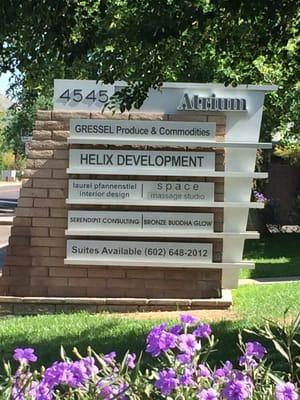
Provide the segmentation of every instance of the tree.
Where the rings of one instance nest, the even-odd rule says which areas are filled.
[[[149,87],[158,88],[163,81],[182,81],[238,83],[277,83],[280,87],[279,91],[268,96],[263,127],[266,138],[275,127],[283,127],[293,120],[295,132],[300,132],[299,96],[300,92],[300,0],[285,0],[278,2],[271,0],[82,0],[44,0],[37,2],[33,0],[2,0],[0,7],[0,19],[7,22],[0,27],[0,71],[19,69],[21,74],[22,86],[26,88],[28,98],[41,94],[48,94],[54,78],[81,78],[100,79],[107,83],[122,79],[128,82],[129,86],[116,96],[122,110],[141,105],[147,95]]]

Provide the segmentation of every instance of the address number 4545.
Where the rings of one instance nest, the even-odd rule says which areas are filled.
[[[107,93],[107,90],[93,90],[91,91],[87,94],[83,93],[83,89],[72,89],[74,90],[66,89],[59,97],[59,98],[67,101],[73,101],[77,103],[79,103],[85,101],[90,101],[95,102],[97,101],[101,103],[106,103],[109,99],[109,97]]]

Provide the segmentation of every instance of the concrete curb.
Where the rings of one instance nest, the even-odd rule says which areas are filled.
[[[270,278],[242,279],[239,280],[239,286],[250,285],[256,284],[257,285],[265,285],[283,283],[287,283],[300,282],[300,276],[292,276],[288,277],[274,277]]]
[[[222,298],[204,299],[175,299],[143,298],[76,298],[54,297],[28,297],[0,296],[0,314],[5,315],[11,314],[20,315],[47,314],[66,312],[86,311],[93,312],[99,312],[108,311],[115,312],[158,311],[198,310],[205,309],[227,309],[231,307],[232,303],[231,290],[222,290]]]

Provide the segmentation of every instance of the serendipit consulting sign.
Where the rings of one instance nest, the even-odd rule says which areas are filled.
[[[138,234],[142,232],[148,233],[184,232],[189,232],[193,233],[202,232],[213,232],[213,213],[186,213],[154,212],[102,211],[81,211],[73,210],[68,212],[68,231],[83,235],[94,235],[98,233],[125,233]]]
[[[125,204],[127,201],[135,204],[142,204],[144,203],[156,205],[167,203],[171,205],[180,205],[180,203],[200,204],[205,201],[214,201],[214,183],[206,182],[170,181],[150,181],[128,180],[91,180],[69,179],[69,197],[66,203],[73,204]]]
[[[211,140],[215,139],[216,123],[200,122],[172,122],[168,121],[116,120],[108,120],[70,119],[70,134],[69,143],[81,143],[90,138],[100,141],[102,139],[129,139],[134,143],[147,142],[152,143],[159,143],[165,140],[174,141],[178,145],[192,139],[196,141]]]
[[[97,150],[71,149],[68,173],[95,174],[116,174],[127,175],[131,174],[138,175],[159,175],[172,176],[176,175],[197,176],[199,172],[215,170],[215,152],[200,152],[156,151],[117,150]]]
[[[212,263],[212,244],[206,243],[186,243],[170,242],[166,243],[156,242],[114,241],[78,240],[67,240],[67,258],[65,261],[66,264],[74,262],[85,264],[102,264],[106,262],[119,264],[126,262],[139,262],[143,265],[149,263],[158,263],[158,265],[162,265],[170,263],[187,264]]]

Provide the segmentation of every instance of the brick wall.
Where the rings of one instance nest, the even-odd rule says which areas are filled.
[[[146,268],[63,265],[66,254],[67,209],[120,210],[155,210],[151,207],[97,206],[74,206],[65,204],[69,178],[89,178],[89,176],[72,175],[68,177],[66,171],[68,164],[68,149],[67,138],[69,134],[69,119],[73,118],[179,120],[217,122],[217,139],[222,141],[225,133],[225,117],[217,115],[198,115],[194,113],[190,115],[125,114],[110,114],[79,112],[63,112],[39,111],[33,133],[32,150],[27,161],[26,179],[23,183],[11,233],[5,265],[0,282],[0,294],[16,296],[100,297],[205,298],[220,296],[221,280],[221,270],[167,268]],[[223,209],[173,207],[169,209],[161,206],[160,211],[177,211],[214,212],[215,231],[223,231]],[[206,178],[168,177],[167,180],[211,181],[215,183],[215,199],[222,202],[224,195],[224,184],[222,178]],[[213,261],[222,261],[222,239],[209,240],[213,245]],[[216,150],[216,170],[224,170],[224,150]],[[209,241],[203,239],[176,239],[179,241],[200,242]],[[162,177],[133,177],[133,179],[158,180]],[[121,148],[114,146],[96,146],[100,148]],[[138,148],[152,148],[149,146],[134,146]],[[154,238],[156,242],[169,240]],[[105,175],[102,179],[113,179]],[[125,180],[129,177],[118,177]],[[138,238],[127,238],[134,241]],[[193,150],[198,151],[203,149],[199,148]],[[150,237],[145,239],[151,241]]]

